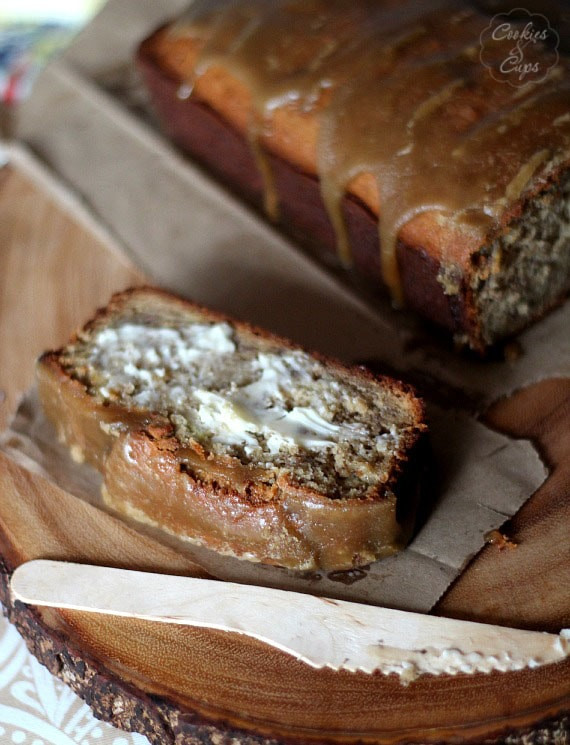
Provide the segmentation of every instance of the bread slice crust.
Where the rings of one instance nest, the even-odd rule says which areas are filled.
[[[413,424],[402,433],[399,448],[382,483],[361,497],[333,498],[284,474],[272,482],[262,469],[242,464],[236,457],[207,452],[196,440],[181,441],[168,417],[151,410],[130,408],[114,401],[102,403],[65,365],[66,348],[45,353],[38,362],[37,377],[40,397],[47,417],[55,424],[60,439],[70,447],[72,457],[93,465],[104,474],[103,494],[106,505],[126,518],[150,525],[178,538],[209,547],[221,553],[297,569],[346,569],[368,563],[401,549],[409,538],[422,478],[426,430],[424,406],[409,387],[389,378],[380,378],[361,368],[351,368],[317,354],[311,356],[339,375],[370,385],[380,385],[400,402]],[[153,288],[138,288],[117,294],[72,340],[84,339],[119,318],[128,306],[146,307],[150,315],[169,309],[199,317],[207,322],[228,322],[236,334],[272,348],[302,351],[289,341]]]

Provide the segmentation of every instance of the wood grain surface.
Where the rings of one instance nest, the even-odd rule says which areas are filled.
[[[531,438],[551,471],[549,478],[501,530],[508,540],[488,544],[479,554],[439,603],[436,612],[455,617],[546,631],[557,631],[570,625],[570,379],[543,380],[493,405],[485,417],[490,425],[513,436]]]
[[[278,739],[383,743],[463,741],[504,738],[510,732],[516,744],[528,730],[541,730],[543,743],[566,742],[570,692],[570,662],[519,672],[434,677],[426,675],[405,688],[396,677],[314,669],[258,641],[223,632],[48,609],[36,610],[12,603],[5,590],[10,570],[32,558],[50,558],[199,576],[205,574],[191,561],[76,498],[0,455],[0,553],[3,559],[3,597],[11,615],[41,660],[86,698],[97,713],[123,727],[137,728],[156,742],[266,743]],[[26,175],[7,167],[0,172],[0,347],[3,351],[0,380],[5,399],[0,412],[4,424],[32,379],[34,358],[42,349],[59,344],[114,291],[140,280],[138,272],[75,222],[54,199],[38,190]],[[570,380],[540,382],[496,405],[488,414],[494,428],[536,440],[553,474],[503,531],[509,540],[498,539],[477,556],[436,608],[441,615],[553,631],[570,622],[570,563],[568,559],[568,492],[570,481]]]
[[[80,326],[92,315],[94,308],[106,304],[112,292],[142,282],[142,276],[128,260],[108,247],[81,222],[72,218],[56,196],[36,187],[28,174],[19,169],[8,166],[0,169],[0,347],[1,353],[0,408],[0,430],[4,428],[9,418],[15,411],[19,398],[32,384],[35,358],[46,348],[56,348],[66,341],[73,330]]]

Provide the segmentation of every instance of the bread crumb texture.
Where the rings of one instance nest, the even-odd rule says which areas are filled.
[[[61,352],[60,361],[67,374],[84,384],[88,393],[103,405],[118,404],[129,410],[142,410],[157,413],[169,419],[182,446],[197,443],[207,457],[231,456],[250,468],[263,471],[263,478],[270,486],[285,472],[295,483],[335,498],[366,497],[382,493],[410,434],[417,428],[417,414],[406,391],[325,363],[301,350],[284,347],[272,340],[240,331],[227,321],[211,321],[187,312],[154,315],[131,308],[103,323],[93,325]]]
[[[570,174],[559,183],[554,184],[532,200],[519,218],[512,221],[505,230],[488,245],[482,248],[475,258],[479,266],[473,276],[472,289],[476,298],[485,344],[491,344],[500,339],[518,332],[533,319],[543,314],[570,290]]]

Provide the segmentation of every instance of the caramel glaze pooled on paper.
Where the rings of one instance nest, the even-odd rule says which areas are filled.
[[[419,3],[408,0],[248,0],[195,3],[170,33],[197,38],[200,49],[191,79],[181,89],[180,96],[191,95],[195,82],[211,68],[223,67],[246,86],[252,95],[253,111],[248,126],[249,138],[265,184],[265,205],[268,215],[276,220],[279,208],[270,166],[261,143],[271,149],[272,119],[278,109],[290,107],[302,112],[318,113],[317,166],[323,199],[336,232],[339,259],[349,266],[351,251],[340,203],[346,191],[368,194],[378,206],[382,274],[396,304],[403,302],[396,252],[398,233],[403,226],[424,213],[435,212],[440,223],[458,227],[482,244],[498,225],[501,213],[519,198],[532,179],[546,175],[561,163],[570,145],[570,83],[566,62],[553,66],[540,81],[519,87],[494,80],[480,58],[479,36],[490,20],[466,0],[435,0]],[[498,60],[507,58],[514,42],[506,40],[493,47]]]

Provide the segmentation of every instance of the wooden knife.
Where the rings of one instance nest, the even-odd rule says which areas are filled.
[[[47,560],[34,560],[20,566],[12,575],[11,590],[16,600],[30,604],[216,629],[247,635],[292,655],[310,666],[352,671],[396,673],[405,684],[423,674],[483,673],[531,668],[563,661],[570,653],[570,630],[564,630],[559,635],[515,629],[396,610],[281,590],[199,578],[175,576]]]

